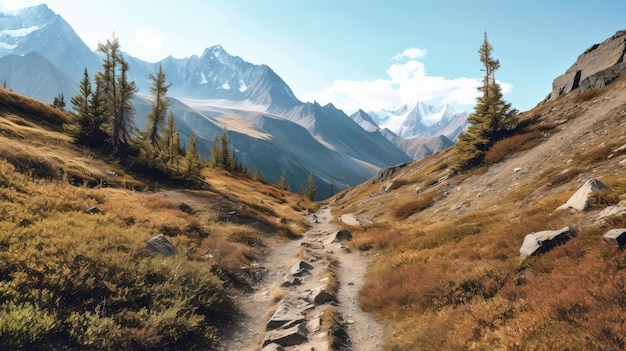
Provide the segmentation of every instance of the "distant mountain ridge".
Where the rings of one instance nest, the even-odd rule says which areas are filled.
[[[153,64],[125,54],[130,65],[129,78],[135,81],[140,90],[135,100],[136,123],[139,128],[145,127],[145,116],[150,110],[149,98],[150,76],[161,65],[171,86],[168,94],[172,99],[172,108],[184,142],[190,135],[192,130],[196,131],[199,151],[208,155],[215,136],[226,130],[231,138],[237,157],[251,168],[259,170],[268,181],[276,182],[284,170],[293,191],[304,187],[308,174],[312,173],[317,181],[320,197],[330,196],[330,189],[340,190],[368,179],[380,168],[409,161],[416,155],[423,155],[416,148],[418,143],[401,141],[410,135],[426,139],[438,138],[441,134],[452,141],[462,124],[454,121],[454,116],[447,106],[436,121],[435,114],[411,114],[410,107],[406,106],[407,120],[400,139],[396,140],[383,128],[377,126],[366,127],[331,104],[325,105],[300,101],[286,83],[268,65],[256,65],[229,54],[219,45],[207,48],[202,54],[180,59],[169,57]],[[101,69],[101,60],[98,54],[90,50],[61,16],[57,15],[44,4],[20,10],[14,14],[0,14],[0,78],[14,91],[49,103],[62,92],[67,99],[76,94],[85,67],[92,76]],[[440,111],[433,107],[418,104],[423,111]],[[429,152],[438,151],[428,147]]]

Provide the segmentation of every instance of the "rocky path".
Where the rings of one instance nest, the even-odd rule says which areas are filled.
[[[348,350],[373,351],[382,349],[382,327],[368,314],[360,310],[357,303],[359,289],[364,281],[368,258],[366,253],[353,252],[346,248],[343,242],[335,239],[339,228],[331,222],[331,212],[329,207],[323,206],[318,212],[308,216],[311,227],[300,240],[273,243],[264,261],[260,263],[267,272],[253,293],[234,297],[247,317],[241,324],[237,333],[225,341],[223,350],[316,350]],[[341,329],[329,329],[330,324]]]

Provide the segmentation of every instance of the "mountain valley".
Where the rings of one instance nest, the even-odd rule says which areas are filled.
[[[171,108],[183,140],[196,133],[200,152],[209,153],[215,137],[227,131],[237,159],[265,176],[253,177],[206,166],[195,179],[156,178],[107,153],[77,145],[63,130],[70,113],[46,104],[62,90],[66,97],[75,93],[84,68],[95,74],[101,64],[98,56],[84,45],[62,18],[43,5],[25,9],[19,21],[8,15],[1,18],[0,73],[9,87],[0,90],[0,350],[61,350],[108,349],[119,350],[362,350],[620,350],[626,348],[626,171],[626,31],[620,31],[583,52],[563,75],[555,78],[551,94],[533,108],[519,114],[514,130],[492,144],[476,167],[458,167],[459,150],[453,145],[467,125],[468,113],[420,102],[408,103],[393,111],[358,111],[349,116],[334,106],[301,101],[270,67],[248,63],[215,45],[199,56],[149,63],[128,56],[134,81],[143,89],[133,100],[136,125],[143,126],[151,109],[148,76],[161,64],[171,84]],[[297,194],[312,173],[319,184],[317,202]],[[277,185],[283,171],[290,183],[292,192]],[[35,54],[32,49],[41,39],[50,43]],[[63,60],[67,48],[78,60]],[[55,31],[40,31],[42,20]],[[62,33],[60,45],[51,33]]]

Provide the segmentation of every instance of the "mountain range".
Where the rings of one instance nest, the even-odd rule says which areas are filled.
[[[227,132],[235,149],[236,157],[250,168],[258,170],[268,181],[276,182],[284,171],[292,190],[303,188],[309,173],[314,174],[320,198],[329,197],[331,189],[340,190],[367,180],[382,168],[419,158],[451,145],[466,124],[467,112],[455,112],[450,106],[433,106],[418,102],[403,105],[394,111],[361,111],[349,116],[334,106],[300,101],[286,83],[268,65],[256,65],[228,53],[219,45],[205,49],[203,54],[180,59],[169,57],[153,64],[125,54],[130,66],[129,78],[135,81],[140,90],[134,101],[136,126],[145,127],[145,116],[150,110],[150,77],[161,65],[171,87],[168,93],[171,99],[171,107],[184,143],[190,137],[192,129],[196,132],[198,149],[207,156],[216,135]],[[61,93],[68,99],[76,94],[85,68],[92,76],[101,69],[101,58],[82,41],[67,22],[46,5],[37,5],[12,13],[0,14],[0,81],[15,92],[49,103]]]

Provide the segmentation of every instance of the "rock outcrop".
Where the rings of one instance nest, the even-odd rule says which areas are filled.
[[[569,227],[565,227],[558,230],[549,230],[527,234],[520,249],[520,254],[524,256],[530,256],[542,254],[563,243],[570,239],[573,235]]]
[[[598,180],[594,179],[588,179],[568,201],[564,204],[558,207],[556,210],[573,209],[579,211],[583,211],[587,208],[589,195],[595,192],[604,191],[610,191],[610,188],[606,185]]]
[[[404,163],[393,166],[390,166],[382,169],[378,171],[376,175],[371,179],[371,183],[374,184],[385,182],[388,179],[394,174],[400,170],[408,165],[410,163]]]
[[[565,73],[554,80],[550,100],[553,100],[580,87],[581,92],[604,87],[626,72],[626,62],[624,62],[626,51],[626,30],[621,30],[611,37],[599,44],[595,44],[582,53],[575,62]]]

